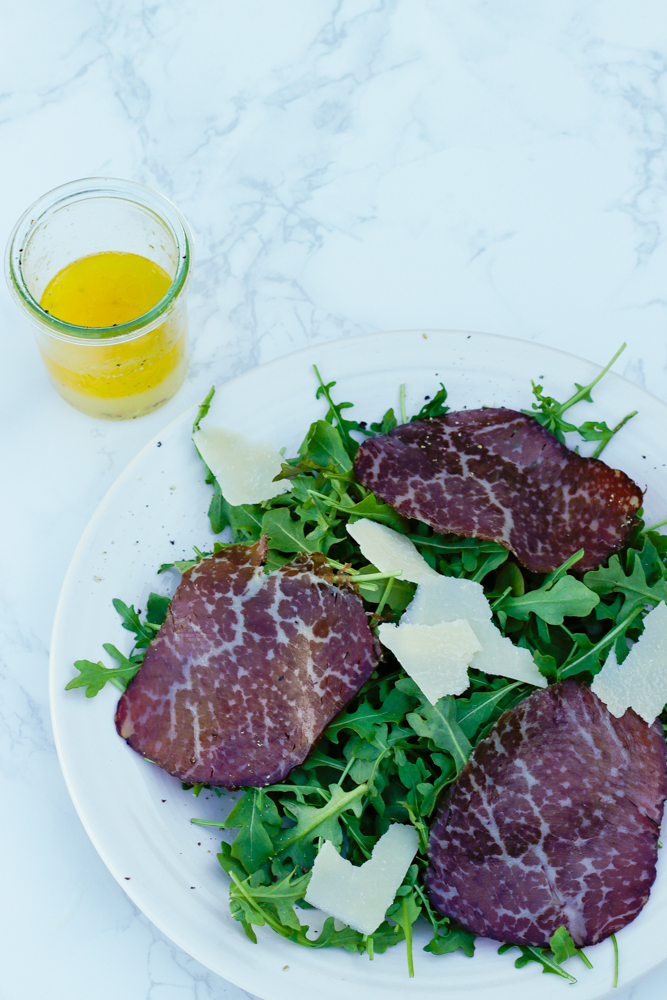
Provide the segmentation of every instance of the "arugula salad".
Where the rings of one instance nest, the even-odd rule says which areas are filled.
[[[456,779],[477,744],[502,715],[533,692],[531,685],[471,669],[469,691],[430,703],[388,650],[382,663],[343,712],[333,719],[309,756],[280,784],[244,789],[226,819],[219,822],[194,818],[192,823],[234,831],[234,837],[221,843],[218,861],[230,879],[230,912],[250,940],[257,942],[255,928],[263,926],[306,948],[338,947],[372,956],[405,941],[409,975],[413,975],[413,926],[418,919],[430,925],[430,939],[424,950],[440,957],[458,950],[472,958],[475,936],[434,910],[423,885],[429,828],[443,793]],[[406,519],[360,484],[352,468],[359,441],[408,422],[447,413],[447,392],[443,383],[414,416],[406,414],[404,386],[400,391],[399,413],[390,408],[369,425],[352,418],[353,402],[336,400],[336,382],[324,382],[316,368],[323,413],[308,429],[296,456],[284,459],[279,479],[288,481],[290,490],[259,504],[229,505],[209,468],[203,470],[213,492],[208,515],[215,534],[226,530],[232,541],[214,543],[215,553],[230,544],[252,544],[265,535],[268,541],[267,573],[291,560],[298,553],[319,553],[354,580],[374,630],[382,623],[398,623],[417,586],[369,565],[345,525],[365,517],[409,537],[430,567],[440,574],[481,583],[502,634],[530,652],[541,673],[550,683],[572,677],[589,684],[613,648],[620,664],[642,632],[645,613],[667,599],[667,538],[639,518],[626,546],[604,565],[580,578],[571,573],[582,553],[575,553],[554,572],[542,575],[524,570],[507,549],[494,542],[437,533],[422,522]],[[319,933],[309,932],[309,905],[304,899],[318,849],[327,841],[356,866],[363,865],[392,823],[411,824],[419,836],[419,851],[380,927],[365,935],[328,917]],[[147,648],[165,619],[171,599],[151,593],[144,614],[117,598],[113,604],[136,641],[127,655],[110,643],[103,647],[118,665],[110,669],[100,662],[77,660],[77,675],[66,687],[84,687],[91,698],[109,682],[122,691],[140,668]],[[569,423],[564,414],[579,401],[592,402],[591,390],[618,357],[619,351],[598,377],[561,404],[533,382],[534,403],[528,413],[564,443],[566,433],[595,444],[595,458],[633,414],[611,429],[603,420]],[[587,956],[575,946],[565,927],[559,927],[547,948],[502,945],[500,951],[518,947],[517,967],[533,962],[573,983],[577,980],[561,964],[576,954],[589,967]],[[196,549],[192,560],[163,564],[158,572],[185,571],[210,554]],[[213,389],[200,407],[193,429],[197,430],[210,405]],[[197,797],[207,785],[182,785]],[[667,729],[667,713],[659,718]]]

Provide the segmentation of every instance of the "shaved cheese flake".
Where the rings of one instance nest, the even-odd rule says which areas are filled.
[[[667,702],[667,606],[662,602],[644,618],[644,632],[633,646],[622,664],[618,663],[613,646],[602,669],[594,678],[591,689],[607,706],[612,715],[620,718],[630,707],[651,726]]]
[[[482,648],[469,623],[463,619],[458,621],[433,625],[395,625],[387,623],[380,625],[378,632],[381,643],[392,651],[407,673],[417,684],[429,702],[434,705],[442,696],[462,694],[470,684],[467,669],[473,658]]]
[[[232,506],[262,502],[290,490],[290,483],[286,481],[273,482],[274,477],[281,471],[282,461],[280,454],[268,441],[253,441],[241,434],[224,428],[211,426],[197,431],[193,436],[193,440],[203,460],[217,480],[224,498]]]
[[[540,672],[529,650],[515,645],[509,638],[503,636],[493,622],[475,620],[470,623],[473,631],[481,645],[481,651],[474,656],[470,666],[491,675],[496,675],[524,682],[539,687],[547,687],[547,680]]]
[[[379,927],[401,884],[418,848],[418,834],[414,827],[394,823],[375,845],[371,858],[360,867],[353,866],[351,862],[340,857],[330,840],[326,841],[316,857],[305,898],[307,902],[363,934],[371,934]]]
[[[414,598],[401,619],[402,623],[432,625],[463,619],[472,622],[490,620],[492,613],[481,584],[468,580],[434,574],[420,581]]]
[[[401,620],[400,628],[410,625],[434,625],[464,619],[468,621],[481,647],[469,665],[488,674],[502,676],[542,687],[547,687],[547,681],[540,672],[529,650],[514,645],[510,639],[502,635],[491,619],[493,613],[480,584],[470,580],[435,575],[421,580],[413,600],[406,610]]]
[[[347,531],[358,544],[364,557],[382,573],[401,571],[401,579],[416,583],[426,576],[438,577],[437,573],[427,563],[409,538],[386,526],[368,519],[361,519],[347,526]]]

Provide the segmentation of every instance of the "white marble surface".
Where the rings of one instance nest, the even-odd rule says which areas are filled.
[[[0,233],[7,233],[22,210],[41,193],[73,178],[102,173],[140,180],[170,195],[188,217],[195,233],[198,261],[189,299],[194,352],[187,383],[174,400],[154,415],[125,425],[96,422],[68,408],[50,388],[33,344],[22,336],[7,290],[0,289],[0,428],[2,534],[0,588],[0,997],[4,1000],[235,1000],[245,994],[205,970],[167,940],[131,905],[99,860],[77,820],[62,780],[49,727],[46,656],[56,599],[71,553],[92,511],[123,466],[164,423],[202,396],[210,384],[315,341],[375,330],[417,327],[476,329],[538,341],[603,363],[624,339],[629,346],[617,368],[665,400],[667,358],[667,9],[661,1],[536,0],[188,0],[25,0],[3,7],[0,31]],[[660,1000],[667,997],[667,972],[658,970],[615,1000]]]

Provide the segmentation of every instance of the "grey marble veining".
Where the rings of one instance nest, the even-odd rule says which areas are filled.
[[[617,370],[667,401],[667,8],[657,0],[603,3],[465,0],[150,0],[26,0],[3,9],[0,33],[0,232],[7,234],[23,209],[40,194],[75,177],[104,174],[141,180],[174,199],[196,233],[197,263],[190,293],[192,359],[186,386],[162,410],[137,422],[99,423],[73,411],[53,392],[5,288],[0,289],[0,487],[0,723],[1,869],[0,997],[4,1000],[223,1000],[246,995],[207,971],[162,936],[130,903],[101,863],[74,813],[57,763],[49,721],[47,671],[50,629],[61,583],[76,542],[99,501],[123,467],[152,435],[216,383],[309,343],[381,329],[442,328],[482,330],[552,345],[603,363],[624,340],[628,346]],[[616,1000],[659,1000],[667,995],[667,975],[659,969]]]

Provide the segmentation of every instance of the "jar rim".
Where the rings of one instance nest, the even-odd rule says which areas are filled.
[[[163,322],[187,284],[191,273],[194,256],[193,239],[186,220],[171,201],[153,189],[138,182],[108,177],[87,177],[61,185],[44,194],[27,208],[14,227],[8,240],[5,257],[5,270],[8,286],[20,308],[28,314],[29,318],[52,336],[78,344],[106,342],[118,343],[130,340],[149,332]],[[171,233],[178,251],[178,259],[176,271],[164,296],[149,310],[134,319],[108,327],[86,327],[70,323],[53,316],[41,307],[30,291],[23,275],[22,258],[32,234],[48,215],[70,204],[89,200],[110,198],[133,202],[152,212]]]

